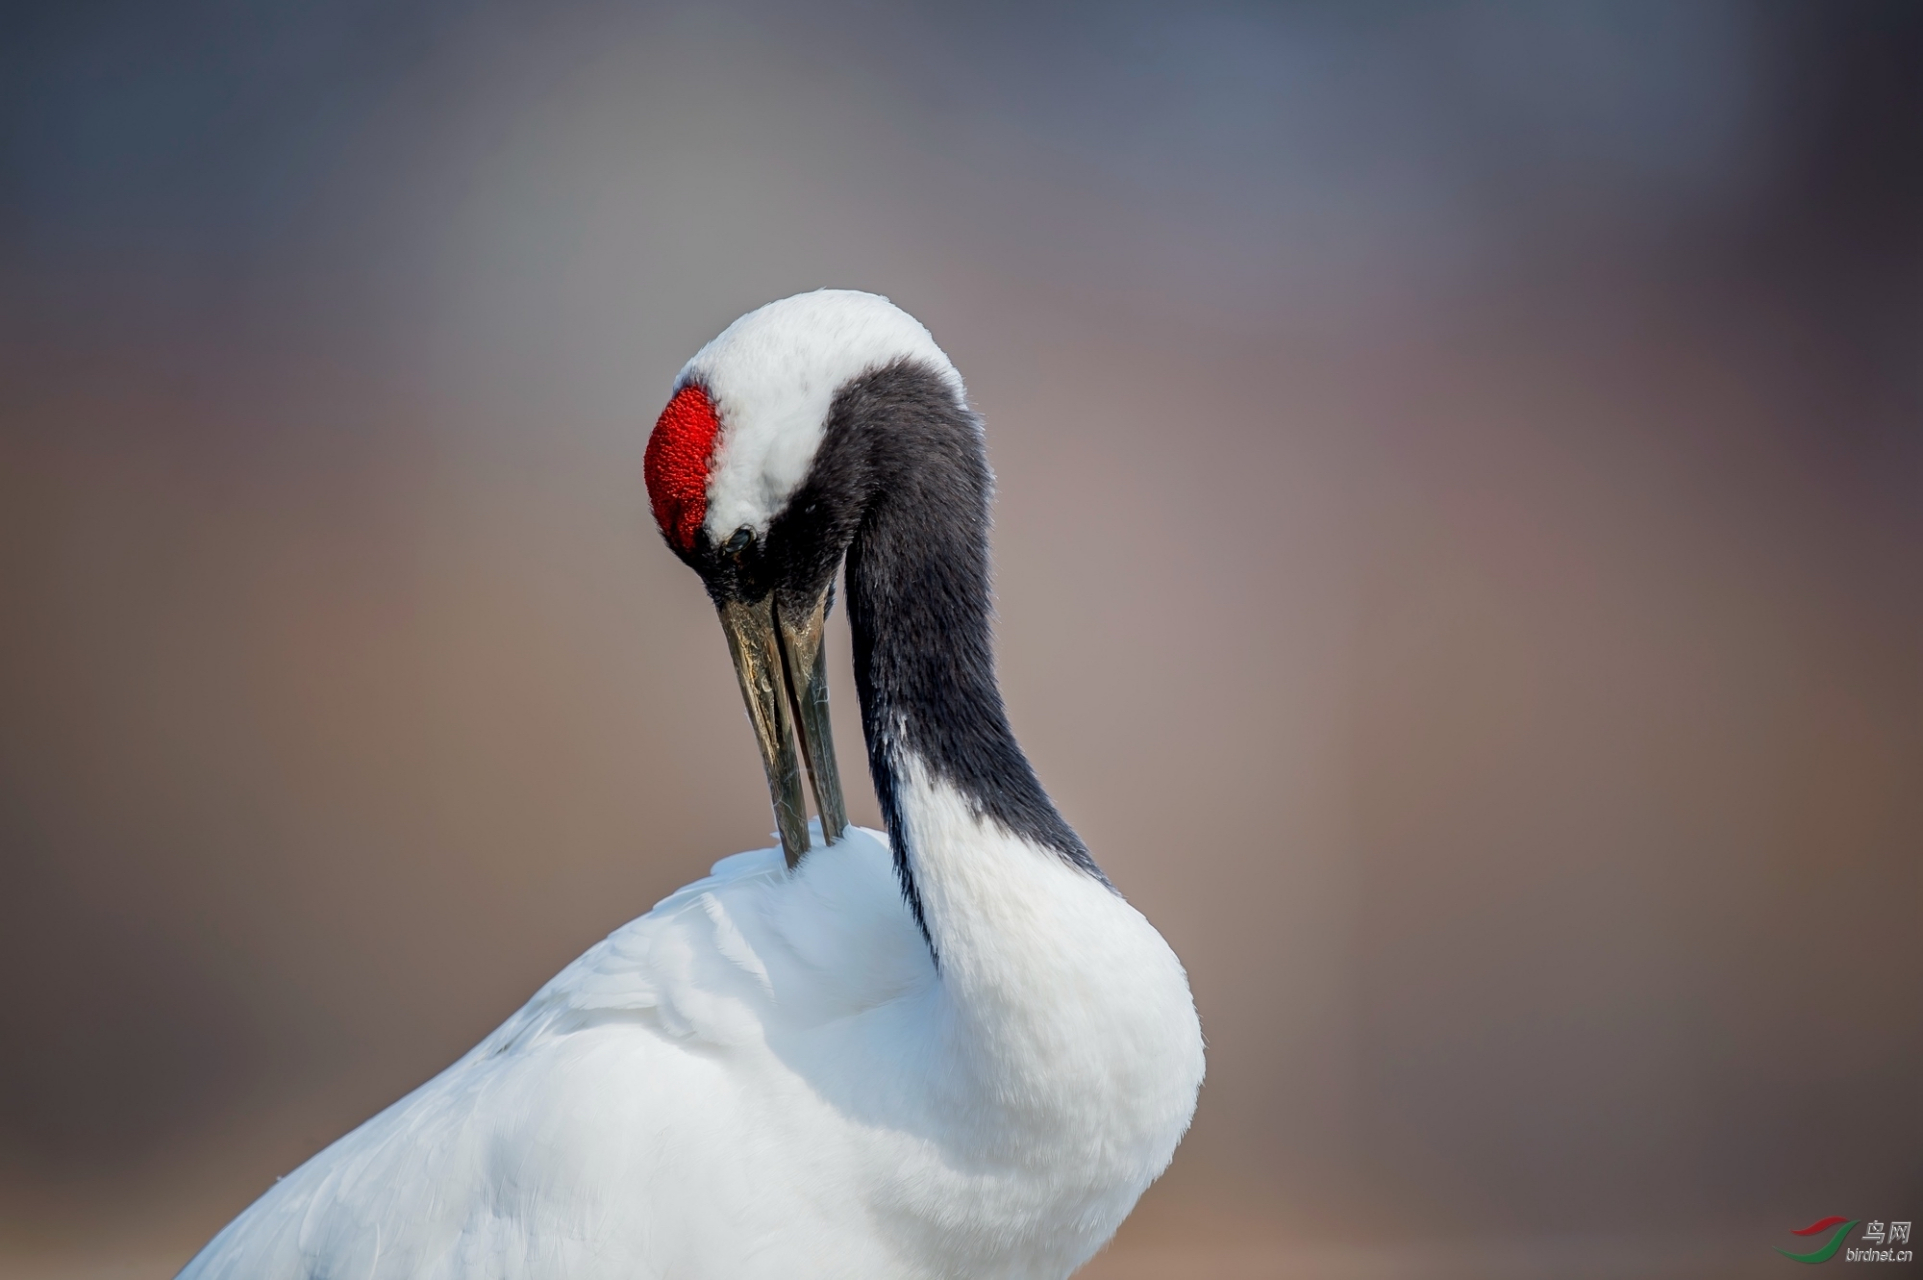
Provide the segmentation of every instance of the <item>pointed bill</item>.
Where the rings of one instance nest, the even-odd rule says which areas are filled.
[[[788,867],[795,867],[810,846],[804,797],[789,713],[791,697],[787,687],[784,663],[774,624],[772,594],[753,604],[727,600],[718,606],[749,717],[754,730],[768,780],[777,827]]]
[[[775,615],[788,681],[788,687],[825,840],[832,844],[843,835],[847,820],[832,735],[824,641],[826,618],[832,603],[832,584],[799,617],[790,617],[777,601]]]
[[[777,606],[775,592],[754,603],[728,601],[717,606],[767,777],[778,831],[788,865],[793,868],[811,847],[795,739],[798,732],[826,842],[833,843],[843,835],[847,822],[829,718],[829,698],[823,637],[833,591],[826,590],[793,618]]]

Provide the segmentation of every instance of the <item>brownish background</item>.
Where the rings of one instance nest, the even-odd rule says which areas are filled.
[[[8,6],[0,58],[0,1276],[164,1277],[277,1174],[449,1061],[592,940],[767,830],[766,798],[713,614],[650,528],[639,473],[646,433],[680,363],[740,310],[819,284],[881,290],[925,320],[971,381],[1001,480],[997,541],[1003,670],[1016,727],[1068,817],[1189,964],[1212,1052],[1194,1133],[1093,1276],[1771,1276],[1790,1229],[1825,1215],[1923,1219],[1923,10],[1911,5],[638,7],[431,4],[187,4]]]

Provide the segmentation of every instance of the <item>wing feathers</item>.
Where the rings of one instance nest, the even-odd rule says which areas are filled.
[[[331,1280],[335,1277],[646,1276],[671,1268],[652,1243],[675,1235],[676,1204],[698,1195],[697,1165],[725,1185],[738,1183],[757,1141],[743,1102],[783,1069],[766,1047],[770,1034],[832,1022],[898,998],[932,976],[932,967],[899,893],[885,840],[853,829],[789,874],[777,848],[736,855],[588,950],[455,1065],[305,1163],[235,1220],[181,1274],[181,1280]],[[679,1216],[711,1215],[719,1205],[687,1203]]]

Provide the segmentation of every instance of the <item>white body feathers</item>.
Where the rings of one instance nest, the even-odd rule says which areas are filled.
[[[737,855],[588,951],[465,1058],[279,1182],[189,1264],[181,1280],[397,1279],[638,1280],[649,1277],[1064,1277],[1100,1247],[1168,1161],[1191,1115],[1204,1064],[1199,1029],[1180,962],[1142,916],[1097,879],[973,816],[965,800],[909,761],[906,804],[937,967],[903,900],[884,836],[857,828],[787,872],[778,849]]]

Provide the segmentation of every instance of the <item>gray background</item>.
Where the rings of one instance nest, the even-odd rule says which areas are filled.
[[[164,1276],[276,1175],[455,1057],[582,948],[727,853],[767,843],[766,794],[713,612],[653,532],[640,479],[645,438],[679,364],[739,311],[820,284],[882,291],[925,320],[971,382],[998,471],[998,628],[1014,724],[1068,818],[1189,964],[1212,1052],[1200,1113],[1173,1167],[1091,1275],[1765,1275],[1815,1217],[1923,1217],[1923,661],[1923,10],[1908,4],[707,6],[194,3],[9,7],[0,59],[0,1276]],[[874,823],[838,630],[841,747],[859,816]]]

